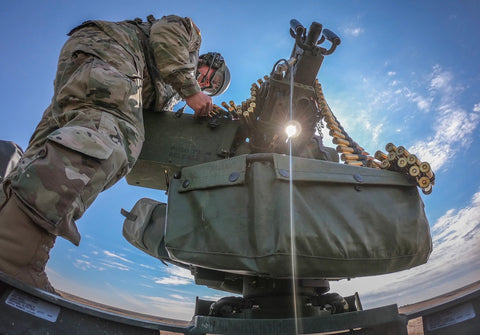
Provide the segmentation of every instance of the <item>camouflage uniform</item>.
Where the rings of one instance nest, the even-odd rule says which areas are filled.
[[[64,237],[78,246],[81,238],[74,221],[81,217],[101,191],[107,189],[128,173],[136,162],[144,141],[143,106],[159,111],[168,109],[182,98],[186,98],[200,91],[195,75],[199,49],[201,41],[200,32],[190,19],[167,15],[160,20],[149,19],[149,23],[142,23],[138,20],[121,22],[89,21],[73,30],[60,55],[54,86],[54,95],[31,139],[28,147],[14,172],[9,175],[6,182],[7,194],[13,192],[21,202],[20,206],[32,220],[52,234]]]

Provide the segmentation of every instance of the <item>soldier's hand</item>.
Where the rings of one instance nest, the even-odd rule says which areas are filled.
[[[209,114],[212,110],[213,109],[213,105],[212,98],[202,92],[199,92],[185,99],[188,106],[192,108],[195,112],[194,117],[208,116]]]

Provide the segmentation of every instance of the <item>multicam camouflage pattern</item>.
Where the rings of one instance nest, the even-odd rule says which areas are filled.
[[[152,22],[151,47],[145,47],[139,28],[134,24],[126,22],[115,23],[102,21],[90,21],[73,30],[60,55],[52,102],[45,112],[30,141],[29,146],[17,167],[7,178],[6,188],[21,200],[25,212],[38,224],[49,232],[65,238],[78,246],[80,237],[75,221],[80,218],[100,192],[111,186],[128,173],[135,163],[141,150],[144,139],[143,117],[142,112],[144,103],[155,103],[154,109],[161,110],[179,93],[182,98],[201,91],[195,79],[195,63],[191,62],[191,53],[198,53],[201,35],[190,20],[171,16]],[[145,50],[153,52],[160,77],[151,79],[144,54]]]

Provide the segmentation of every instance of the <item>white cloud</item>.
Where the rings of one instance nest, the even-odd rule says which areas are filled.
[[[193,277],[189,270],[179,267],[171,265],[165,269],[170,275],[165,277],[159,278],[155,278],[154,281],[155,283],[165,285],[185,285],[193,283]]]
[[[342,281],[337,283],[332,283],[332,291],[344,292],[340,294],[349,295],[358,290],[364,303],[372,307],[388,304],[395,302],[400,305],[408,304],[424,300],[455,289],[475,281],[480,277],[480,260],[477,256],[480,252],[480,191],[472,196],[471,203],[461,210],[450,209],[432,225],[433,241],[433,251],[427,263],[412,269],[396,273],[386,275],[353,279],[349,282]]]
[[[176,300],[186,300],[186,297],[182,296],[178,294],[171,294],[170,297]]]
[[[130,269],[127,265],[120,263],[108,260],[107,260],[99,262],[101,263],[101,264],[107,267],[115,269],[122,271],[130,271]]]
[[[444,93],[451,93],[453,87],[451,84],[453,77],[452,73],[443,70],[439,65],[435,65],[433,69],[432,78],[430,84],[430,89],[435,90],[439,90],[443,92]]]
[[[470,145],[474,132],[478,125],[480,120],[480,116],[477,112],[480,108],[477,103],[474,107],[472,112],[467,111],[460,106],[456,100],[456,93],[463,88],[457,87],[452,83],[454,78],[452,74],[443,70],[440,66],[436,65],[433,70],[429,88],[435,93],[441,96],[440,103],[437,107],[431,121],[433,125],[434,134],[424,140],[416,142],[409,150],[415,153],[424,161],[428,161],[434,170],[442,168],[458,151],[463,150]],[[416,100],[418,104],[427,107],[430,105],[431,101]]]
[[[393,76],[396,75],[396,72],[392,71],[390,71],[386,74],[389,76]]]
[[[73,263],[74,267],[75,267],[83,271],[84,271],[88,270],[92,268],[92,264],[89,262],[84,260],[78,259]]]
[[[140,266],[151,270],[155,270],[155,268],[151,266],[144,264],[139,264]]]
[[[128,263],[133,263],[133,262],[125,258],[114,253],[110,252],[106,250],[103,251],[103,252],[106,256],[118,259]]]
[[[364,31],[363,28],[359,27],[348,27],[343,30],[344,34],[349,36],[358,37]]]

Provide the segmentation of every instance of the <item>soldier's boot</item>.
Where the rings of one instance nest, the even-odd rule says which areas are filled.
[[[16,279],[34,287],[53,293],[55,293],[54,289],[50,283],[45,272],[45,267],[49,257],[50,250],[54,245],[56,237],[34,223],[17,205],[18,200],[13,193],[0,211],[0,271]]]

